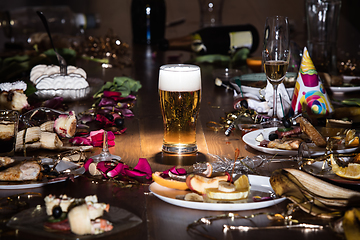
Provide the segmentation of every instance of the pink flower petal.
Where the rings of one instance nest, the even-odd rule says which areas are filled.
[[[94,161],[92,160],[94,159],[90,158],[84,163],[83,167],[84,167],[87,172],[89,168],[89,165]]]
[[[112,126],[115,124],[112,122],[107,118],[103,115],[99,114],[97,114],[95,120],[101,123],[102,125],[107,126]]]
[[[139,158],[138,164],[134,167],[134,170],[136,170],[146,174],[146,178],[149,179],[152,177],[152,171],[151,167],[146,158]]]
[[[109,177],[107,176],[107,172],[111,170],[116,167],[115,163],[111,161],[99,161],[101,162],[97,163],[97,168],[102,174],[105,178]]]
[[[145,173],[134,170],[127,170],[126,173],[127,176],[132,177],[142,177],[146,176],[146,179],[149,179],[147,174]]]
[[[134,115],[132,111],[128,109],[121,109],[120,111],[123,116],[128,118],[133,117],[134,117]]]
[[[171,167],[170,169],[166,170],[161,173],[161,176],[167,178],[165,177],[169,177],[169,174],[168,173],[170,172],[176,175],[186,175],[187,173],[185,169],[181,168],[176,168],[176,166]]]
[[[117,102],[113,100],[115,99],[109,98],[103,97],[105,98],[102,98],[98,104],[98,107],[107,106],[116,106],[117,103],[115,103]]]
[[[73,145],[77,145],[77,146],[81,145],[90,146],[92,145],[91,141],[89,139],[85,137],[75,137],[70,139],[69,138],[69,142],[73,144]]]
[[[122,163],[118,163],[115,168],[109,171],[108,171],[106,175],[109,177],[111,177],[111,178],[116,176],[125,172],[125,165]]]

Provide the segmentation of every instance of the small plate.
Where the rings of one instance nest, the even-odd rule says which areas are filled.
[[[272,200],[262,201],[258,202],[254,202],[252,199],[253,196],[267,197],[275,195],[269,181],[270,178],[268,177],[253,175],[248,175],[251,188],[249,196],[244,203],[218,203],[196,202],[182,200],[175,197],[179,195],[184,195],[191,191],[185,191],[173,189],[161,186],[155,182],[151,184],[149,188],[152,193],[157,197],[162,200],[168,203],[176,206],[200,210],[221,211],[238,211],[245,210],[258,209],[267,207],[278,204],[287,198],[276,198]]]

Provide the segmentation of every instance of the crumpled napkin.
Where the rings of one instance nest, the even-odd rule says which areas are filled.
[[[281,97],[281,101],[279,95],[277,98],[277,114],[280,119],[284,117],[290,108],[291,106],[291,101],[287,91],[284,84],[282,83],[278,85],[277,94],[282,96]],[[265,89],[265,99],[270,109],[268,113],[269,116],[272,116],[273,112],[273,94],[274,92],[272,84],[267,80],[267,85]]]
[[[244,93],[242,96],[235,91],[234,90],[234,95],[235,103],[234,105],[235,109],[240,109],[241,107],[241,100],[246,99],[248,103],[248,108],[251,109],[252,109],[258,113],[265,113],[269,112],[270,109],[266,101],[261,101],[256,95],[249,93]]]

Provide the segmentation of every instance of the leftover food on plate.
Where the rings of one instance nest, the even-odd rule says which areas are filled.
[[[12,158],[8,157],[0,157],[0,167],[4,167],[11,164],[15,162],[16,161]]]
[[[334,173],[339,176],[346,179],[356,180],[360,179],[360,164],[358,163],[357,162],[360,157],[359,156],[360,154],[358,154],[353,158],[351,162],[348,162],[343,165],[345,166],[339,166],[339,164],[334,157],[333,153],[332,155],[331,153],[330,158],[331,168]]]
[[[292,126],[289,128],[276,128],[276,130],[269,133],[266,138],[261,132],[255,137],[255,141],[259,142],[259,146],[270,148],[288,150],[297,150],[302,142],[312,143],[321,148],[325,148],[327,146],[327,142],[326,138],[333,143],[333,149],[359,147],[359,138],[356,133],[355,129],[329,128],[322,128],[316,129],[306,118],[302,117],[298,117],[296,120],[299,126]]]
[[[36,161],[31,160],[29,161],[23,161],[15,166],[9,167],[4,170],[0,171],[0,180],[3,181],[16,181],[33,180],[37,180],[39,176],[41,169],[41,168],[40,164]]]
[[[25,82],[21,81],[17,81],[12,83],[8,82],[0,84],[0,109],[4,109],[21,111],[24,108],[29,106],[27,99],[27,97],[24,92],[27,88],[27,86]]]
[[[331,154],[326,158],[321,161],[309,161],[305,160],[301,162],[301,169],[306,172],[312,175],[329,180],[337,182],[344,184],[356,185],[360,185],[360,180],[359,176],[360,172],[359,165],[360,167],[360,153],[350,153],[348,154]]]
[[[99,203],[96,195],[88,196],[83,199],[78,199],[70,198],[65,195],[61,195],[58,197],[51,195],[45,197],[46,212],[48,217],[44,224],[45,229],[60,231],[70,231],[75,234],[80,235],[94,235],[113,230],[112,223],[107,220],[102,218],[104,211],[108,212],[110,207],[109,204]]]
[[[18,132],[16,141],[15,150],[17,152],[24,150],[24,146],[27,150],[44,149],[55,150],[59,150],[63,148],[64,144],[60,137],[65,138],[70,138],[74,136],[76,132],[77,128],[77,121],[75,111],[71,111],[66,114],[59,114],[54,121],[47,121],[43,123],[39,126],[35,126],[24,129]]]
[[[212,199],[203,194],[202,195],[188,190],[179,190],[162,186],[155,182],[151,183],[149,187],[150,191],[158,198],[163,201],[176,206],[200,210],[215,211],[238,211],[263,208],[277,204],[285,200],[285,198],[277,198],[269,182],[269,177],[253,175],[246,175],[239,180],[234,182],[235,188],[243,189],[241,194],[247,194],[247,197],[233,200],[223,199]],[[228,197],[230,196],[234,198],[232,193],[228,194],[221,193],[221,198]],[[251,186],[249,192],[247,192],[247,185]],[[232,184],[228,188],[233,189]],[[246,186],[243,188],[240,186]],[[225,186],[227,186],[224,181]]]
[[[0,162],[4,162],[8,164],[0,167],[0,189],[22,189],[39,187],[48,184],[56,183],[75,178],[84,173],[84,169],[81,167],[80,158],[82,159],[86,156],[76,156],[80,154],[75,153],[67,153],[64,157],[58,154],[54,158],[46,157],[12,157],[14,158],[6,157],[1,157]],[[70,157],[73,160],[69,160]]]
[[[188,174],[184,180],[174,179],[170,177],[166,179],[161,177],[158,172],[153,174],[153,180],[160,185],[169,188],[180,190],[191,190],[182,195],[178,195],[176,199],[181,199],[186,201],[203,202],[218,202],[216,201],[224,202],[228,201],[232,202],[245,199],[248,197],[250,190],[250,186],[248,178],[246,175],[241,175],[234,183],[229,174],[225,173],[217,176],[209,177],[198,174]]]

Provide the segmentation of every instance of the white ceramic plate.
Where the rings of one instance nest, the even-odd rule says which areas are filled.
[[[350,87],[330,87],[331,91],[334,93],[340,93],[351,92],[360,91],[360,86],[352,86],[354,87],[348,86]]]
[[[298,152],[297,150],[286,150],[270,148],[260,146],[260,142],[256,141],[255,139],[259,134],[263,134],[264,138],[269,141],[268,135],[272,132],[276,131],[277,127],[272,127],[274,128],[266,128],[253,131],[248,133],[243,136],[243,141],[251,147],[259,151],[270,154],[274,154],[288,156],[295,156],[299,153]],[[321,155],[325,153],[325,148],[322,148],[318,147],[314,144],[308,144],[310,151],[311,151],[313,156]],[[342,149],[334,150],[335,153],[348,153],[356,151],[359,148],[346,148]]]
[[[200,210],[223,211],[238,211],[245,210],[258,209],[268,207],[279,203],[285,200],[285,198],[279,198],[271,200],[256,202],[252,200],[253,196],[269,197],[274,195],[273,190],[269,182],[269,177],[259,176],[253,175],[249,175],[249,180],[251,187],[250,193],[248,199],[243,203],[215,203],[195,202],[176,199],[176,196],[183,195],[191,191],[185,191],[168,188],[160,185],[154,182],[149,186],[150,190],[155,196],[164,201],[173,205],[188,208]]]
[[[344,86],[342,87],[330,87],[330,88],[333,93],[337,93],[337,94],[349,92],[360,91],[360,86]],[[349,83],[350,83],[351,80],[355,78],[359,78],[360,77],[352,76],[343,76],[343,78],[345,85]]]

